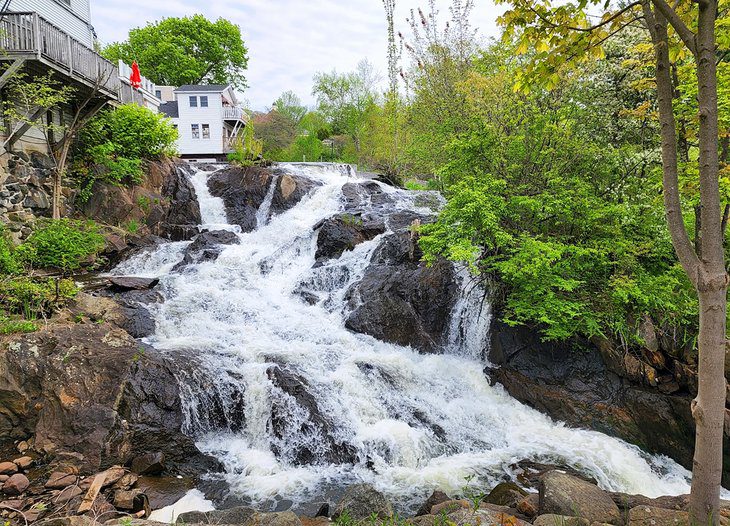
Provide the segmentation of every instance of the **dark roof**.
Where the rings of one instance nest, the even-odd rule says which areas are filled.
[[[179,110],[177,101],[171,101],[162,103],[159,107],[159,111],[167,116],[171,118],[179,118]]]
[[[179,87],[174,90],[177,92],[216,92],[216,93],[225,91],[229,87],[228,85],[212,84],[206,85],[184,85]]]

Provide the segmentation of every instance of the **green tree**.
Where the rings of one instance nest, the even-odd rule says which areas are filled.
[[[248,63],[247,49],[242,39],[240,27],[221,17],[214,22],[198,14],[189,17],[169,18],[130,30],[127,40],[110,44],[102,50],[103,56],[112,61],[122,60],[130,65],[136,59],[140,67],[142,74],[156,84],[180,86],[186,84],[212,83],[217,84],[232,84],[241,90],[246,87],[245,71]]]
[[[700,0],[697,4],[676,2],[673,7],[664,0],[637,0],[614,9],[610,3],[586,0],[555,5],[549,1],[535,3],[529,0],[504,0],[510,7],[500,19],[506,28],[505,38],[518,38],[521,53],[533,49],[532,57],[521,74],[516,87],[524,90],[536,85],[551,88],[559,86],[561,67],[604,56],[603,43],[613,34],[638,21],[644,23],[655,49],[654,60],[656,99],[660,125],[664,205],[668,227],[675,252],[699,298],[699,390],[691,408],[696,426],[695,454],[690,504],[691,520],[698,524],[719,524],[719,499],[722,468],[722,448],[726,393],[724,370],[726,347],[727,301],[728,275],[726,269],[719,175],[719,128],[717,64],[727,58],[730,43],[727,0]],[[701,230],[698,242],[693,244],[686,226],[680,191],[679,141],[675,113],[676,82],[672,79],[677,60],[686,58],[691,61],[691,73],[697,80],[697,145],[695,165],[699,192],[699,215]],[[604,9],[596,17],[595,9]]]
[[[329,73],[317,73],[314,78],[314,86],[312,92],[318,99],[318,110],[326,117],[332,128],[333,134],[347,134],[353,141],[356,151],[360,151],[360,143],[368,112],[373,108],[376,100],[376,85],[378,81],[378,77],[372,66],[366,59],[359,63],[356,71],[342,74],[333,71]]]
[[[306,107],[302,103],[300,98],[293,91],[286,91],[280,95],[274,103],[274,107],[276,112],[293,122],[297,126],[307,113],[308,111]]]

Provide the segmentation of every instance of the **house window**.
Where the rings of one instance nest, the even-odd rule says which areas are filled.
[[[197,96],[190,96],[189,99],[189,103],[190,107],[197,107],[198,105],[198,103]]]
[[[161,90],[155,90],[155,94],[156,98],[161,99],[162,95],[162,94]]]
[[[202,138],[205,139],[210,139],[210,125],[208,124],[202,124]]]
[[[200,107],[208,107],[208,96],[200,96]]]
[[[198,139],[200,138],[199,125],[197,124],[191,124],[192,138],[194,139]]]

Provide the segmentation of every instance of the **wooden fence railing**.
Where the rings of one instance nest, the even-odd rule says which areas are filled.
[[[116,66],[35,12],[14,12],[10,13],[1,13],[0,30],[0,60],[3,54],[10,58],[15,55],[23,55],[32,54],[51,62],[60,69],[69,75],[83,80],[118,98],[120,86],[119,74]]]

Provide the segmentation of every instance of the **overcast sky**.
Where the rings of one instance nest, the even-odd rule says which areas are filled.
[[[128,30],[165,17],[185,16],[200,13],[212,19],[224,17],[239,25],[249,51],[248,88],[243,94],[253,109],[266,109],[282,91],[291,90],[298,94],[305,103],[312,104],[311,81],[315,72],[336,69],[341,72],[353,70],[360,60],[367,57],[385,78],[387,71],[387,39],[384,9],[380,0],[92,0],[92,20],[102,44],[126,38]],[[499,33],[495,21],[499,11],[490,0],[475,0],[472,22],[484,39]],[[427,7],[428,0],[397,0],[396,27],[407,33],[406,19],[411,8]],[[441,17],[446,17],[451,0],[437,0]]]

